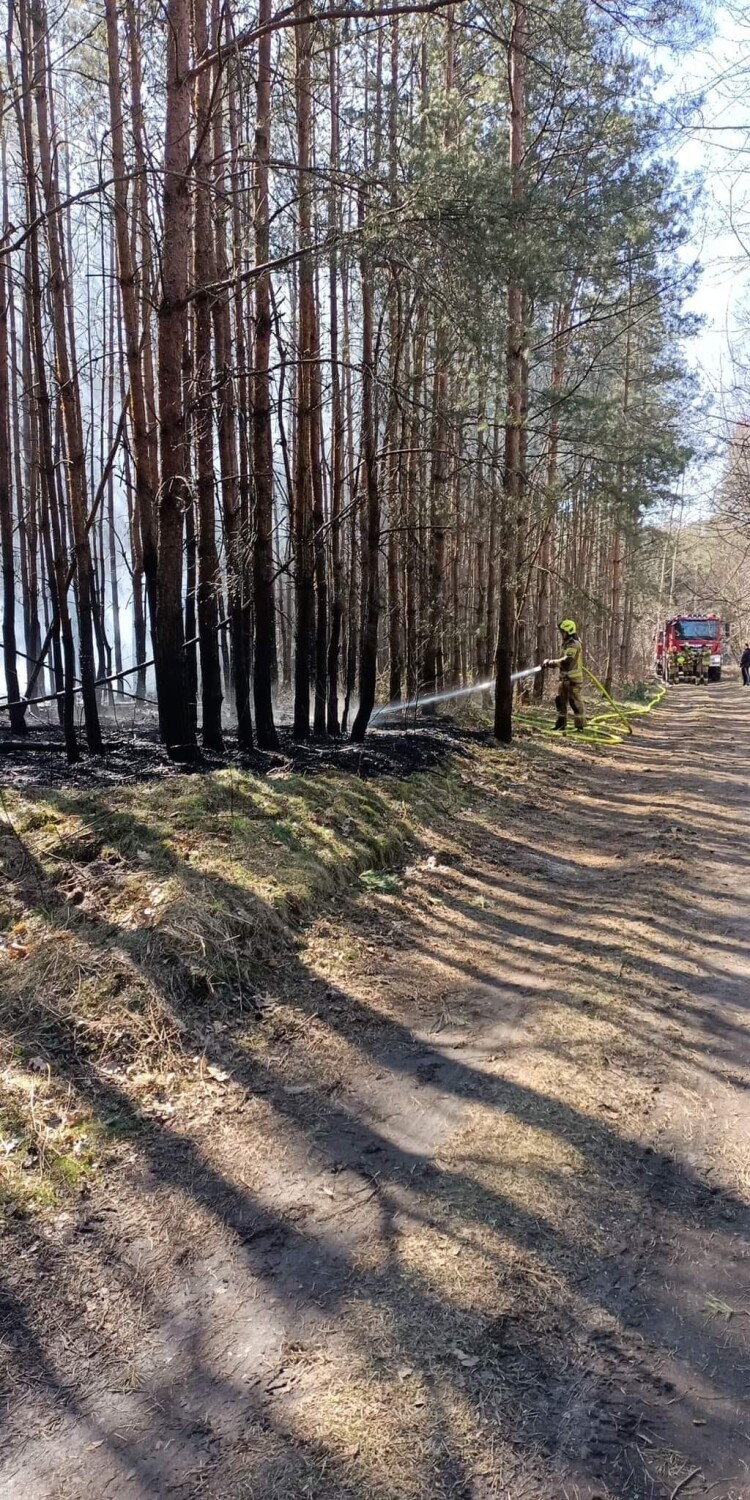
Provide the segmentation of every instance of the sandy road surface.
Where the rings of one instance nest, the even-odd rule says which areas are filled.
[[[129,1163],[79,1221],[69,1215],[27,1244],[0,1305],[11,1370],[0,1462],[2,1500],[93,1500],[163,1495],[334,1500],[492,1500],[613,1500],[709,1496],[716,1500],[750,1499],[750,695],[729,682],[709,691],[677,687],[665,707],[640,723],[634,743],[602,755],[567,743],[518,762],[518,780],[500,802],[479,785],[473,806],[414,860],[403,891],[326,914],[279,983],[279,1025],[263,1050],[223,1037],[215,1056],[229,1076],[202,1113],[176,1114],[137,1143]],[[116,1077],[78,1077],[75,1085],[112,1110],[121,1106]]]

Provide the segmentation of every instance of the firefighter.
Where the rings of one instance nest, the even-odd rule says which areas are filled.
[[[667,683],[670,684],[677,681],[679,669],[679,653],[673,648],[666,653],[666,670],[665,675]]]
[[[699,653],[700,665],[700,671],[699,682],[704,685],[707,685],[709,680],[709,672],[711,664],[711,648],[705,645]]]
[[[687,666],[688,666],[686,654],[684,648],[678,651],[677,656],[677,673],[678,679],[685,680],[687,673]]]
[[[566,618],[560,622],[559,628],[563,639],[563,653],[560,658],[544,661],[544,667],[558,667],[560,672],[558,693],[555,700],[557,719],[554,727],[555,731],[564,732],[567,726],[568,708],[572,709],[576,731],[584,731],[585,724],[582,694],[583,680],[583,659],[582,646],[574,620]]]

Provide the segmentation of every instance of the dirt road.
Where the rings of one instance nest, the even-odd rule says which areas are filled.
[[[28,1243],[1,1305],[13,1372],[0,1464],[2,1500],[133,1500],[160,1495],[333,1500],[519,1500],[750,1499],[750,694],[729,682],[709,691],[684,686],[639,725],[633,743],[602,754],[568,742],[517,755],[514,782],[500,799],[478,780],[474,798],[417,857],[400,888],[342,904],[319,920],[292,962],[283,957],[261,1040],[225,1033],[206,1046],[210,1088],[201,1109],[168,1108],[82,1218],[65,1214]],[[116,1074],[87,1080],[102,1109],[124,1109]]]

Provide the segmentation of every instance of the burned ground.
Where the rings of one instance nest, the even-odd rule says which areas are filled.
[[[156,722],[146,716],[129,714],[123,708],[103,714],[106,754],[98,758],[84,753],[74,766],[67,765],[62,731],[47,711],[44,717],[34,716],[25,740],[12,733],[7,724],[0,724],[0,772],[4,784],[63,788],[106,787],[183,774],[204,774],[228,768],[257,775],[293,773],[313,775],[330,768],[368,780],[386,776],[404,778],[438,765],[449,752],[459,753],[464,743],[482,743],[488,739],[487,730],[462,726],[450,717],[409,715],[404,726],[371,729],[364,745],[355,745],[346,737],[295,741],[290,728],[279,728],[280,751],[240,750],[233,734],[227,732],[225,752],[200,752],[196,760],[182,765],[170,759],[159,739]]]

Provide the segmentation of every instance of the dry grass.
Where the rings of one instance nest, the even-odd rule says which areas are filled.
[[[0,1201],[7,1207],[45,1206],[83,1183],[98,1167],[119,1131],[179,1107],[180,1092],[200,1078],[208,1038],[217,1044],[227,1026],[250,1054],[258,1044],[257,1016],[267,1017],[261,1046],[272,1049],[275,1034],[287,1045],[297,1029],[315,1025],[277,993],[284,971],[293,966],[299,922],[315,903],[335,896],[364,873],[363,892],[398,890],[398,881],[383,868],[398,862],[419,840],[435,811],[465,799],[465,792],[451,763],[407,781],[362,782],[332,770],[311,778],[275,773],[266,779],[227,771],[92,792],[5,793],[5,815],[0,820],[0,858],[4,880],[0,904]],[[106,1126],[64,1080],[72,1065],[96,1068],[117,1077],[133,1110],[131,1116]],[[343,1064],[344,1044],[330,1045],[327,1066],[331,1079]]]

